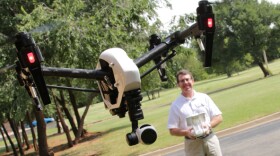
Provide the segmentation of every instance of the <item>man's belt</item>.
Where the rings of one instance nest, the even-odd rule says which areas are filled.
[[[213,133],[212,132],[211,130],[210,133],[207,134],[202,136],[197,137],[198,139],[202,139],[206,138]],[[185,139],[191,139],[189,137],[185,136]]]

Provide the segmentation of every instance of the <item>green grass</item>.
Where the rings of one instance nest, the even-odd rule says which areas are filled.
[[[253,83],[246,84],[244,85],[211,95],[211,96],[223,112],[224,122],[219,128],[221,129],[234,126],[234,125],[238,124],[258,118],[265,115],[271,114],[271,113],[280,111],[280,102],[279,104],[280,98],[279,94],[280,92],[280,88],[276,86],[280,85],[280,75],[279,75],[268,78],[259,80]]]
[[[108,110],[105,110],[103,104],[96,104],[91,106],[85,121],[85,128],[90,132],[102,132],[102,136],[61,152],[55,154],[58,155],[91,155],[94,153],[98,153],[105,156],[109,156],[137,155],[178,144],[183,142],[183,137],[178,137],[170,136],[167,127],[167,118],[170,104],[178,95],[180,90],[177,88],[160,91],[160,98],[149,100],[145,96],[142,102],[142,110],[143,108],[145,118],[139,121],[139,125],[146,124],[151,124],[157,129],[158,137],[157,141],[151,145],[144,145],[140,144],[133,146],[128,146],[125,137],[127,133],[131,132],[131,125],[128,117],[122,118],[121,119],[116,116],[111,116]],[[203,81],[196,82],[195,87],[197,91],[209,93],[210,95],[223,113],[224,122],[214,130],[218,131],[267,115],[280,111],[280,95],[279,97],[280,89],[279,85],[280,83],[280,60],[277,60],[269,64],[269,69],[273,72],[274,76],[263,78],[263,75],[258,66],[236,74],[229,78],[223,76]],[[62,144],[66,143],[65,135],[50,138],[53,139],[60,140]]]

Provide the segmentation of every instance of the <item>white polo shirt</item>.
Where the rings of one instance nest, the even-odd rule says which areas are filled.
[[[201,93],[194,91],[194,95],[192,99],[188,99],[181,94],[177,97],[177,98],[171,105],[171,106],[168,119],[168,126],[167,124],[168,129],[174,128],[187,129],[188,127],[186,120],[187,117],[202,113],[206,113],[206,123],[210,123],[211,120],[214,116],[222,114],[222,113],[213,101],[207,94]]]

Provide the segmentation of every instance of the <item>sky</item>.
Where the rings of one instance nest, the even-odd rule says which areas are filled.
[[[198,2],[201,0],[169,0],[169,1],[172,5],[172,10],[168,8],[161,8],[157,10],[158,15],[159,13],[159,18],[160,18],[164,25],[168,25],[168,21],[169,23],[171,19],[174,15],[182,15],[186,13],[196,13],[196,9],[198,6]],[[268,1],[277,4],[277,3],[280,4],[280,0],[266,0]],[[214,0],[209,0],[209,2],[213,1]]]

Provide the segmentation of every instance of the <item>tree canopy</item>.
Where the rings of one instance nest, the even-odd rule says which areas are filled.
[[[234,72],[244,68],[252,63],[259,64],[263,62],[263,51],[267,51],[267,55],[270,61],[271,60],[278,58],[280,53],[279,48],[279,40],[276,39],[279,34],[279,14],[280,16],[279,6],[265,1],[258,2],[257,0],[250,0],[245,2],[242,0],[225,0],[219,3],[216,3],[214,7],[215,11],[217,27],[216,30],[214,46],[214,68],[222,72],[226,72],[229,76]]]

